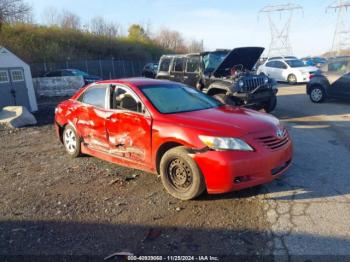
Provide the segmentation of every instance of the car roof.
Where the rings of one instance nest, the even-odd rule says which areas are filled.
[[[96,82],[98,84],[130,84],[134,86],[140,86],[153,85],[168,84],[175,83],[168,80],[163,80],[155,79],[140,77],[135,77],[131,78],[128,78],[116,79],[100,81]]]

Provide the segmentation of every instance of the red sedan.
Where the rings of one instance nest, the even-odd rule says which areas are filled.
[[[78,92],[71,98],[59,104],[55,111],[55,125],[57,133],[67,152],[72,157],[87,154],[125,166],[160,174],[163,185],[170,194],[177,198],[186,200],[198,197],[205,189],[209,193],[222,193],[254,186],[271,181],[286,171],[292,161],[292,143],[287,131],[276,118],[268,114],[242,108],[224,105],[199,91],[182,84],[166,81],[137,78],[131,79],[103,81],[89,85]]]

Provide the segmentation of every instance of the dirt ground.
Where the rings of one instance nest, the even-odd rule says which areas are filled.
[[[305,93],[305,85],[290,86],[279,85],[278,105],[274,113],[288,129],[294,143],[294,157],[292,165],[286,174],[274,181],[259,187],[223,195],[204,195],[193,201],[180,201],[169,196],[164,190],[158,176],[111,164],[89,156],[70,160],[55,135],[52,124],[55,103],[64,98],[40,100],[40,110],[36,115],[40,125],[13,130],[0,129],[0,261],[25,261],[20,257],[7,255],[26,255],[26,262],[29,255],[35,255],[31,261],[40,262],[38,255],[45,255],[42,261],[88,261],[103,261],[103,258],[115,252],[125,251],[140,255],[204,255],[221,256],[220,261],[272,261],[350,261],[350,232],[349,228],[350,206],[350,163],[349,159],[350,147],[350,105],[349,101],[328,100],[321,104],[312,104]],[[96,256],[92,260],[81,255]],[[75,255],[79,257],[62,257],[62,255]],[[259,255],[252,258],[246,255]],[[274,255],[261,257],[262,254]],[[245,255],[240,257],[229,255]]]
[[[126,251],[137,254],[196,255],[228,255],[236,254],[251,255],[270,254],[273,249],[269,228],[261,200],[263,187],[259,187],[223,195],[210,195],[205,194],[195,201],[181,201],[173,198],[165,192],[158,177],[154,175],[116,165],[88,156],[72,159],[68,157],[55,135],[53,125],[54,106],[63,98],[48,100],[39,100],[39,111],[36,115],[39,125],[34,127],[27,127],[15,130],[0,129],[0,255],[95,255],[103,257],[118,251]]]

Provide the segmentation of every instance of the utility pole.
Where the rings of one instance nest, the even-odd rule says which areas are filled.
[[[293,16],[294,11],[299,10],[303,10],[302,6],[295,4],[288,3],[286,4],[272,5],[268,5],[262,8],[258,13],[258,19],[261,13],[267,16],[269,23],[271,35],[270,44],[268,54],[269,57],[274,56],[280,56],[293,55],[292,47],[290,41],[290,28]],[[281,22],[277,23],[274,16],[277,13],[280,17],[280,21],[284,16],[284,21],[282,24]]]
[[[335,30],[333,38],[332,48],[332,52],[337,55],[340,55],[342,50],[350,49],[350,22],[349,18],[348,9],[350,6],[350,1],[346,0],[339,0],[335,1],[326,8],[326,12],[329,10],[333,10],[338,13],[337,21]]]

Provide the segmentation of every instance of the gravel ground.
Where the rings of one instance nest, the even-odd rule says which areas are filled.
[[[88,156],[72,159],[68,157],[55,135],[52,123],[54,106],[61,99],[39,100],[39,110],[36,116],[40,125],[33,127],[29,127],[13,130],[0,130],[0,235],[0,255],[98,255],[104,257],[117,251],[126,251],[138,254],[198,255],[267,254],[272,253],[272,242],[267,230],[268,225],[264,210],[261,204],[260,187],[218,196],[203,195],[198,200],[184,202],[173,198],[165,192],[158,177],[154,175],[116,165]]]
[[[196,200],[184,202],[173,198],[165,192],[157,176],[139,171],[114,165],[92,157],[69,158],[55,136],[52,124],[53,107],[61,99],[40,101],[40,111],[36,115],[40,125],[13,130],[0,129],[0,237],[0,255],[95,255],[103,257],[118,251],[126,251],[137,254],[190,255],[249,255],[274,254],[277,261],[350,261],[350,232],[349,227],[350,207],[350,163],[349,159],[350,145],[350,102],[328,100],[322,104],[312,104],[305,94],[305,86],[282,86],[279,91],[278,106],[274,113],[288,128],[293,138],[295,153],[292,167],[285,175],[273,182],[263,186],[223,195],[210,196],[205,194]],[[329,257],[324,255],[342,255],[342,257]],[[225,257],[226,261],[232,261],[232,257]]]

